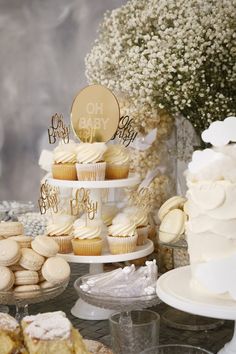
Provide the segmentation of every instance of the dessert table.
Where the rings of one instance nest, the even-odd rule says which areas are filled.
[[[65,312],[72,322],[74,326],[78,328],[84,337],[90,339],[98,340],[108,345],[107,338],[109,330],[108,320],[94,321],[79,319],[71,315],[70,310],[78,296],[73,286],[75,280],[80,276],[88,273],[89,267],[87,264],[71,264],[72,272],[70,283],[65,292],[56,298],[44,303],[31,305],[29,310],[30,314],[35,314],[39,312],[43,312],[61,310]],[[161,321],[160,340],[160,344],[188,344],[202,347],[216,353],[225,343],[231,339],[233,332],[233,321],[226,321],[222,327],[213,330],[205,331],[195,331],[197,332],[173,329],[168,327]],[[152,310],[157,311],[160,315],[166,311],[169,306],[163,303],[162,303],[152,308]],[[11,306],[10,311],[15,311]]]

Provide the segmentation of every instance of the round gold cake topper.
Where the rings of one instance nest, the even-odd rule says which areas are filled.
[[[71,122],[74,133],[82,142],[107,142],[113,137],[118,127],[120,116],[119,104],[113,93],[105,87],[100,85],[90,85],[81,90],[74,100],[71,109]]]

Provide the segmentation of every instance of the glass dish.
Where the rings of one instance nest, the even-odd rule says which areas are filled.
[[[0,222],[17,221],[19,216],[25,213],[33,211],[34,207],[34,204],[30,201],[26,202],[20,201],[0,201]],[[8,306],[6,306],[0,305],[0,311],[3,312],[7,313],[10,311],[9,310]]]
[[[141,352],[140,354],[212,354],[210,351],[203,349],[199,347],[196,347],[188,345],[181,345],[172,344],[168,345],[162,345],[147,349]]]
[[[173,250],[172,256],[173,260],[173,267],[175,268],[183,266],[189,265],[190,260],[189,262],[188,245],[185,236],[186,235],[181,235],[181,237],[177,240],[173,242],[167,243],[166,243],[159,241],[160,245],[164,247],[166,247]]]
[[[23,292],[17,293],[13,291],[0,291],[0,305],[14,305],[16,309],[15,317],[18,321],[29,314],[28,311],[28,305],[36,303],[44,302],[54,298],[63,293],[66,288],[68,284],[69,280],[59,285],[56,285],[52,287],[44,289],[31,290],[30,292]]]
[[[136,297],[124,297],[110,296],[102,294],[94,294],[83,291],[80,287],[83,283],[83,279],[87,276],[84,276],[79,278],[75,281],[74,286],[80,298],[89,304],[103,308],[108,309],[125,312],[151,307],[157,305],[162,301],[158,298],[156,294]]]
[[[33,202],[29,201],[0,201],[0,221],[16,221],[18,220],[18,216],[26,213],[31,212],[34,210],[34,206]]]
[[[186,251],[188,247],[187,242],[185,238],[186,237],[182,237],[177,240],[178,241],[167,243],[159,241],[159,243],[162,247],[163,246],[175,249],[179,248],[182,249],[186,249]]]

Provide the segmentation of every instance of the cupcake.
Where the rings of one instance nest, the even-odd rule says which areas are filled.
[[[106,179],[120,179],[127,178],[129,173],[129,153],[128,149],[121,145],[117,144],[115,145],[110,145],[104,155],[104,159],[106,162]]]
[[[130,206],[132,207],[127,207],[122,211],[126,214],[132,219],[136,226],[136,230],[138,235],[137,244],[138,246],[143,245],[147,242],[149,231],[149,222],[147,213],[143,210],[135,206]]]
[[[119,213],[113,220],[111,225],[108,229],[108,234],[107,238],[109,246],[110,251],[112,254],[116,254],[129,253],[135,251],[137,241],[137,237],[136,226],[130,217],[123,213]]]
[[[73,234],[72,245],[74,254],[77,255],[92,256],[101,255],[102,251],[102,246],[103,242],[101,236],[102,229],[100,225],[95,221],[89,221],[89,224],[86,225],[86,221],[83,219],[79,219],[74,222],[73,229]]]
[[[105,175],[106,163],[104,160],[103,156],[107,148],[105,143],[80,143],[77,148],[77,161],[76,166],[77,176],[78,180],[86,181],[88,180],[92,181],[99,180],[105,180]]]
[[[76,167],[75,168],[76,158],[76,148],[77,144],[72,141],[67,144],[60,142],[58,146],[54,149],[53,154],[53,160],[54,162],[52,166],[52,174],[53,178],[57,179],[68,180],[77,180]]]
[[[73,252],[72,251],[72,243],[71,243],[73,236],[71,235],[73,224],[73,222],[74,218],[70,216],[64,215],[57,215],[59,216],[54,216],[52,222],[51,220],[47,226],[46,234],[57,242],[59,246],[59,253],[64,253],[64,254]]]

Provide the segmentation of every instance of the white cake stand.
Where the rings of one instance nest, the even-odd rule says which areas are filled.
[[[191,275],[191,270],[190,266],[184,266],[186,267],[177,268],[166,273],[159,278],[157,282],[157,294],[161,300],[171,306],[183,311],[198,315],[227,320],[236,320],[236,302],[232,300],[228,299],[217,298],[207,294],[201,294],[190,287]],[[223,347],[217,354],[236,354],[236,330],[235,328],[232,340]]]
[[[118,188],[131,187],[136,185],[140,183],[140,179],[139,175],[135,174],[130,174],[128,178],[122,179],[105,180],[99,181],[76,181],[64,180],[54,179],[49,177],[47,180],[50,185],[67,188],[83,188],[81,187],[88,189],[105,189]]]
[[[47,178],[48,184],[58,187],[75,189],[84,188],[90,190],[90,199],[98,203],[96,218],[101,220],[102,208],[102,190],[107,189],[132,187],[140,183],[140,177],[136,174],[130,174],[128,178],[122,179],[98,181],[76,181],[60,180],[51,178]],[[111,255],[107,250],[100,256],[77,256],[73,254],[59,254],[69,262],[76,263],[83,263],[90,264],[90,274],[95,274],[103,272],[103,264],[108,263],[121,262],[133,260],[144,257],[152,253],[154,249],[153,242],[149,240],[145,245],[137,247],[136,252],[116,255]],[[108,319],[112,312],[110,310],[101,308],[89,304],[79,298],[71,311],[74,316],[82,319],[97,320]]]

